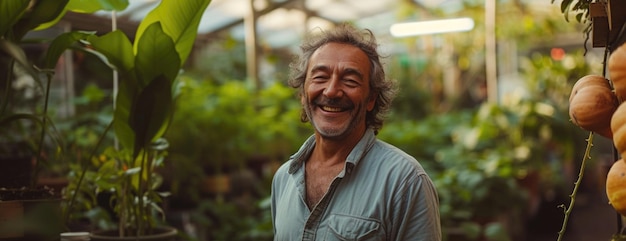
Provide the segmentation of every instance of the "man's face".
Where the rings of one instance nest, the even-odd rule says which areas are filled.
[[[370,64],[366,55],[363,51],[352,45],[337,43],[328,43],[316,50],[310,58],[304,86],[304,94],[301,100],[305,111],[317,133],[326,138],[340,139],[347,137],[353,133],[361,133],[366,129],[365,118],[367,111],[372,111],[376,98],[370,98]]]

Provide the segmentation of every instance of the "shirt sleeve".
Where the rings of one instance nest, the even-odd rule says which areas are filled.
[[[442,240],[441,228],[439,212],[439,204],[438,195],[434,186],[427,174],[422,173],[407,179],[404,187],[399,190],[404,190],[396,196],[393,213],[394,217],[394,224],[392,225],[391,240],[404,241],[414,240],[417,241],[438,241]]]

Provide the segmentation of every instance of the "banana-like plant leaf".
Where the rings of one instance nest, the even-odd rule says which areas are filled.
[[[67,6],[68,9],[72,11],[84,13],[93,13],[100,10],[111,11],[121,11],[127,8],[129,4],[129,0],[70,0]]]
[[[93,13],[100,10],[115,11],[120,11],[125,9],[129,5],[128,0],[99,0],[95,1],[91,0],[69,0],[65,8],[54,20],[41,24],[34,29],[39,30],[46,29],[53,26],[59,22],[63,17],[67,11],[77,12],[82,13]]]
[[[19,21],[14,25],[13,31],[16,39],[21,39],[28,32],[35,29],[42,29],[37,27],[41,25],[49,22],[53,22],[59,19],[66,11],[65,7],[69,0],[40,0],[35,2],[35,4],[23,14]]]
[[[84,41],[87,46],[86,51],[95,55],[112,68],[117,70],[120,75],[120,80],[118,92],[116,96],[113,126],[117,139],[123,147],[133,150],[133,145],[135,137],[133,131],[128,124],[128,118],[134,97],[139,91],[138,82],[133,70],[134,66],[134,57],[132,53],[132,46],[130,40],[121,30],[117,30],[98,37],[94,35],[90,36]]]
[[[164,75],[170,82],[175,79],[180,69],[180,60],[171,37],[166,34],[161,27],[160,22],[155,22],[149,26],[136,44],[138,51],[135,57],[135,61],[136,71],[139,81],[141,81],[141,86],[145,86],[159,75]]]
[[[17,23],[20,18],[29,5],[30,0],[12,0],[10,1],[0,1],[0,35],[6,36],[7,32],[11,29],[13,25]]]
[[[140,151],[148,147],[152,142],[157,140],[164,133],[166,128],[170,121],[173,102],[172,97],[172,88],[171,81],[162,74],[150,82],[150,84],[144,88],[133,103],[129,118],[129,124],[135,134],[134,152],[133,157],[136,158]]]
[[[114,116],[113,126],[115,134],[119,142],[125,149],[134,150],[135,136],[134,132],[129,124],[129,117],[133,103],[135,97],[139,91],[136,79],[122,79],[119,84],[118,93],[116,97]],[[134,77],[134,75],[129,75],[129,77]]]
[[[193,44],[196,38],[199,24],[202,17],[211,0],[162,0],[160,4],[145,17],[140,24],[137,30],[135,42],[137,42],[151,24],[155,22],[161,22],[162,27],[164,32],[168,34],[173,40],[180,58],[180,67],[185,63],[193,47]],[[137,51],[139,46],[135,45],[135,51]]]

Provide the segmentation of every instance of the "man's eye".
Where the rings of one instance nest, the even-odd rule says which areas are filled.
[[[345,79],[344,82],[345,82],[347,86],[354,87],[356,87],[360,84],[356,81],[351,79]]]

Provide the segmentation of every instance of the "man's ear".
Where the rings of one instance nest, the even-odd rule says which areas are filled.
[[[367,111],[372,111],[374,107],[376,102],[377,96],[378,95],[374,94],[372,96],[371,94],[367,103]]]

